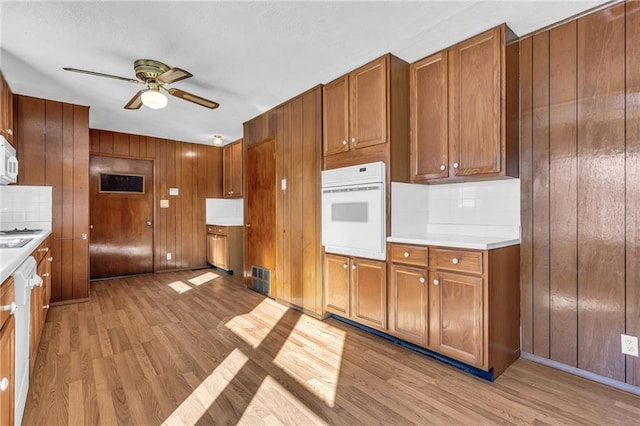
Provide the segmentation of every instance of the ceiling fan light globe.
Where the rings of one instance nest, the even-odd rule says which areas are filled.
[[[160,109],[166,107],[168,100],[166,96],[162,93],[156,90],[146,90],[141,96],[142,103],[146,106],[153,109]]]

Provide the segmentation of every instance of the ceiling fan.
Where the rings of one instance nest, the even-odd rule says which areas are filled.
[[[147,85],[146,89],[140,90],[123,108],[132,110],[139,109],[143,104],[154,109],[164,108],[167,103],[167,98],[163,92],[202,106],[207,108],[214,109],[218,107],[218,103],[176,88],[165,88],[164,85],[168,85],[194,76],[191,73],[179,68],[171,68],[167,65],[158,61],[147,59],[139,59],[134,62],[134,68],[135,74],[138,79],[128,78],[97,72],[66,67],[62,68],[67,71],[75,72],[121,80],[133,83]]]

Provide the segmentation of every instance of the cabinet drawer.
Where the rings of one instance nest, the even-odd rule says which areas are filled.
[[[9,277],[4,281],[0,287],[0,306],[3,307],[8,306],[15,301],[15,297],[14,282],[13,278]],[[10,311],[3,309],[0,313],[0,329],[2,328],[10,316]]]
[[[472,251],[456,249],[432,248],[430,252],[430,266],[439,269],[446,269],[456,271],[483,274],[483,265],[482,263],[483,251]]]
[[[398,263],[428,267],[428,248],[425,246],[418,246],[408,245],[392,244],[391,249],[391,263]]]
[[[225,235],[225,237],[228,233],[228,230],[226,226],[220,226],[208,225],[207,228],[207,233],[210,234]]]
[[[50,238],[48,238],[40,244],[37,249],[35,249],[32,253],[32,255],[35,259],[37,264],[38,263],[43,259],[41,258],[45,257],[47,255],[50,249],[49,246]]]

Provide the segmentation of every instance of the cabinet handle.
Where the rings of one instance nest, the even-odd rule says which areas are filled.
[[[4,392],[4,391],[8,389],[9,385],[9,379],[5,377],[0,380],[0,391]]]
[[[9,135],[13,135],[13,133],[12,129],[6,129],[6,133]]]
[[[343,265],[344,270],[345,269],[349,268],[348,267],[348,266],[345,262]]]
[[[47,277],[51,274],[47,273],[44,273],[43,272],[42,277]]]
[[[8,305],[4,305],[0,307],[0,311],[9,311],[10,315],[12,315],[14,314],[17,307],[16,303],[14,302],[12,302]]]
[[[404,252],[404,254],[403,254],[405,258],[408,258],[409,256],[409,252]]]
[[[439,285],[439,280],[435,279],[433,282],[434,285],[437,286]]]
[[[42,252],[48,252],[49,248],[48,247],[44,247],[39,250]]]
[[[251,228],[251,224],[249,223],[245,225],[247,229],[248,228]]]
[[[53,261],[53,257],[48,257],[47,260],[48,262],[52,262]]]
[[[44,304],[43,309],[49,309],[50,305],[48,304],[46,305],[45,306]]]
[[[454,164],[453,162],[453,167],[454,169],[458,169],[459,167],[459,165],[456,161]]]
[[[425,279],[424,277],[420,277],[419,282],[421,283],[425,283]]]
[[[347,141],[345,140],[343,140],[342,143],[342,145],[347,145]]]
[[[446,166],[445,165],[441,165],[440,168],[441,171],[445,171],[446,170]]]
[[[356,270],[357,266],[358,265],[353,264],[352,266],[352,270]]]
[[[355,144],[357,143],[357,139],[354,137],[352,137],[351,141],[354,145]]]
[[[455,265],[459,264],[459,259],[455,257],[452,259],[452,263]]]

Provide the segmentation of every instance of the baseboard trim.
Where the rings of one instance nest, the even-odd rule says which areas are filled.
[[[62,301],[52,302],[50,304],[51,307],[66,305],[72,304],[89,302],[91,298],[83,298],[79,299],[75,299]]]
[[[605,385],[631,393],[636,395],[640,395],[640,387],[636,387],[632,385],[618,381],[584,370],[541,357],[525,352],[521,352],[521,358],[525,359],[553,368]]]

